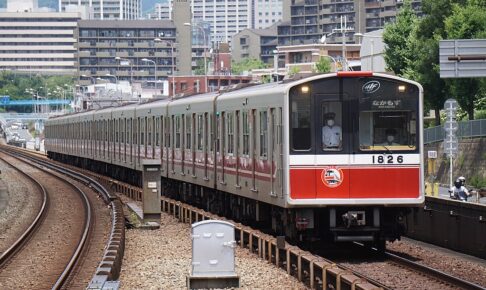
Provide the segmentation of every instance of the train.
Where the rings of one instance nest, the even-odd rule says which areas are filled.
[[[322,74],[264,84],[230,87],[224,90],[171,99],[159,99],[148,102],[81,112],[52,118],[45,123],[45,147],[49,158],[89,169],[140,186],[143,162],[150,160],[160,165],[162,194],[229,217],[235,220],[255,224],[275,234],[302,241],[360,242],[383,249],[388,241],[399,239],[406,230],[405,214],[424,203],[423,130],[423,89],[418,83],[391,75],[362,71],[341,72]],[[394,135],[391,143],[387,137],[390,131]]]

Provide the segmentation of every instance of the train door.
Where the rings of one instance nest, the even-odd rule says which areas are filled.
[[[180,152],[181,168],[180,172],[183,177],[185,174],[185,154],[185,149],[187,145],[186,145],[188,141],[186,137],[187,128],[186,125],[187,123],[185,114],[182,114],[181,121],[181,127],[180,140],[181,138],[180,147]]]
[[[144,117],[140,118],[140,141],[139,146],[140,144],[139,165],[143,164],[142,163],[142,159],[146,157],[147,151],[147,117]]]
[[[196,149],[199,149],[199,137],[201,133],[200,134],[199,128],[199,124],[196,125],[196,115],[194,112],[192,115],[192,144],[191,148],[192,166],[192,177],[196,179]],[[196,135],[196,129],[197,131],[198,129],[198,134]],[[193,140],[197,140],[197,141],[197,145],[196,142],[196,141]],[[196,137],[197,135],[197,139],[196,138]]]
[[[236,176],[235,185],[237,188],[241,188],[240,181],[240,153],[241,155],[240,148],[241,148],[240,143],[240,131],[241,133],[240,126],[240,112],[238,109],[235,113],[234,138],[235,138],[234,142],[235,150],[234,154],[236,171]]]
[[[252,186],[250,190],[254,192],[258,191],[256,184],[256,157],[257,153],[256,138],[256,118],[257,110],[253,109],[252,111],[251,109],[250,120],[250,150],[251,170],[252,172],[251,177],[252,181],[251,182]]]
[[[175,171],[175,148],[179,146],[180,140],[180,131],[179,133],[180,127],[180,117],[178,116],[172,116],[172,130],[171,130],[173,138],[172,137],[171,148],[171,153],[172,151],[171,158],[171,171],[174,175]]]
[[[271,184],[271,189],[270,194],[273,196],[277,196],[278,187],[277,184],[278,179],[277,178],[277,170],[279,161],[278,138],[279,123],[278,120],[279,116],[277,114],[276,108],[270,108],[269,131],[269,150],[270,148],[269,157],[270,176]]]
[[[160,133],[159,135],[160,128],[159,124],[159,119],[154,116],[155,117],[152,117],[153,138],[152,145],[152,158],[154,158],[155,160],[157,149],[159,154],[160,154],[160,144],[159,139]]]
[[[351,145],[353,136],[349,129],[351,117],[348,106],[343,106],[343,96],[335,79],[332,79],[326,82],[326,87],[331,88],[336,88],[334,92],[329,89],[324,93],[316,92],[311,92],[314,97],[314,105],[315,143],[314,145],[316,154],[314,161],[316,165],[315,175],[316,187],[315,193],[317,198],[349,198],[349,190],[350,182],[349,177],[350,170],[348,166],[349,162],[349,149]]]
[[[226,149],[225,142],[225,136],[226,128],[225,124],[226,118],[226,112],[222,112],[219,124],[220,126],[220,130],[218,131],[220,139],[219,141],[220,163],[221,173],[220,180],[220,184],[224,185],[226,184],[225,179],[225,153]]]
[[[204,113],[204,125],[203,132],[204,136],[203,139],[204,139],[203,144],[204,174],[204,180],[209,180],[208,173],[208,160],[210,148],[209,148],[211,143],[209,129],[209,122],[208,113]]]
[[[159,151],[160,153],[159,158],[161,166],[161,171],[164,175],[166,171],[165,172],[165,167],[164,160],[166,157],[165,145],[166,139],[165,131],[166,127],[166,117],[162,115],[161,115],[158,120],[159,124]]]

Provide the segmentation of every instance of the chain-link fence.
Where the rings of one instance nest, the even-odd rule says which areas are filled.
[[[486,119],[479,119],[481,120],[462,121],[458,123],[459,127],[456,134],[458,138],[471,137],[475,137],[486,136]],[[432,143],[435,142],[439,142],[443,140],[445,136],[445,132],[442,125],[430,128],[424,129],[424,144]]]

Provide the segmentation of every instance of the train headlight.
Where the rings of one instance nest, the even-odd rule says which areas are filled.
[[[401,93],[405,92],[406,88],[406,86],[404,85],[399,85],[398,87],[398,91]]]
[[[309,87],[307,86],[302,86],[301,88],[301,92],[304,93],[308,93],[309,91]]]

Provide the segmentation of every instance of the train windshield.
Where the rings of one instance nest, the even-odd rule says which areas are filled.
[[[390,80],[385,81],[377,80],[361,81],[361,93],[359,101],[359,149],[362,151],[380,151],[384,150],[401,151],[406,151],[415,150],[417,146],[417,124],[418,100],[418,91],[415,86],[407,83]]]
[[[375,151],[392,151],[409,152],[418,150],[418,133],[419,89],[415,85],[390,78],[376,77],[345,78],[332,77],[317,80],[295,86],[289,91],[291,128],[290,137],[290,151],[294,154],[344,154]]]

